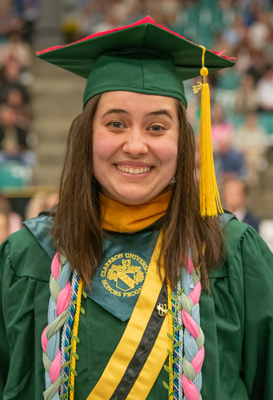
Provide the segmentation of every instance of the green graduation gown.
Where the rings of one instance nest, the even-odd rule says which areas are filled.
[[[205,335],[205,358],[202,370],[203,377],[202,396],[204,400],[273,400],[273,255],[264,242],[253,228],[232,218],[224,228],[227,253],[227,260],[210,274],[210,294],[202,292],[200,302],[201,326]],[[41,344],[41,334],[47,323],[47,313],[49,297],[50,258],[27,227],[23,228],[9,237],[1,246],[0,281],[2,292],[0,299],[0,400],[42,400],[45,383]],[[80,343],[76,349],[79,357],[75,387],[75,400],[85,400],[101,376],[125,329],[128,321],[122,321],[89,298],[81,300],[86,313],[81,316],[79,330]],[[169,379],[163,367],[146,400],[168,400],[168,394],[161,381]]]

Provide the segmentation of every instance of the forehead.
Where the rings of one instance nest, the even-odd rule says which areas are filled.
[[[168,111],[177,114],[176,100],[173,98],[164,96],[150,95],[133,92],[123,91],[114,91],[110,92],[103,93],[99,102],[98,108],[98,112],[103,112],[110,108],[120,108],[125,109],[130,112],[138,111],[153,111],[166,109]]]

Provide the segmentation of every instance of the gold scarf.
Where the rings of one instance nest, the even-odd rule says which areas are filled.
[[[172,192],[171,188],[166,188],[160,195],[150,202],[142,205],[124,205],[100,193],[101,207],[102,228],[110,231],[126,233],[135,232],[143,229],[151,225],[166,213]]]

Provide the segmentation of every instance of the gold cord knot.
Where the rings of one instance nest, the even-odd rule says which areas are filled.
[[[202,67],[200,71],[200,75],[203,76],[207,76],[208,74],[208,69],[206,67]]]
[[[192,88],[194,94],[197,94],[202,87],[202,82],[198,82],[197,85],[193,85]]]

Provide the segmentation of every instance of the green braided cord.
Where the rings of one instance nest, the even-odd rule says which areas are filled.
[[[199,269],[196,273],[196,269],[195,271],[194,269],[191,275],[193,280],[194,285],[200,281],[201,277],[201,274]]]
[[[203,347],[205,338],[204,339],[204,334],[201,327],[199,329],[199,334],[197,338],[196,339],[196,343],[198,347],[198,351],[199,350]]]
[[[46,333],[46,337],[49,339],[62,327],[66,319],[68,311],[68,309],[65,309],[63,313],[58,316],[48,327]]]
[[[193,382],[196,376],[194,369],[191,364],[184,355],[183,360],[183,371],[186,377],[192,382]]]
[[[51,296],[55,303],[57,303],[58,296],[61,290],[61,289],[58,283],[55,279],[53,275],[51,275],[50,278],[50,283],[49,281]]]
[[[52,398],[58,390],[59,387],[61,383],[61,376],[59,376],[56,380],[47,390],[43,392],[44,400],[51,400]]]
[[[61,265],[60,269],[60,273],[61,273],[61,269],[67,262],[68,261],[66,256],[65,255],[61,253],[59,258],[60,260]]]
[[[45,352],[43,352],[43,361],[44,367],[47,372],[49,372],[51,366],[51,362],[47,356]]]
[[[196,399],[195,395],[192,397],[190,389],[192,383],[198,391],[198,396],[199,400],[203,399],[200,394],[202,383],[202,376],[201,369],[197,374],[192,363],[192,359],[197,355],[199,351],[203,351],[204,339],[204,335],[199,322],[199,318],[197,314],[193,315],[193,308],[200,316],[200,307],[199,303],[200,297],[200,282],[201,274],[199,269],[195,270],[189,257],[188,263],[189,262],[188,268],[182,269],[182,281],[184,278],[184,292],[181,297],[182,309],[182,317],[185,327],[185,341],[184,345],[185,351],[185,355],[183,358],[183,366],[182,385],[185,393],[186,391],[188,397],[192,399]],[[192,298],[191,294],[194,291],[198,291]],[[194,322],[198,327],[192,325]],[[190,285],[192,281],[194,286]],[[194,333],[192,332],[194,327]]]
[[[194,304],[192,300],[183,292],[181,298],[182,303],[183,307],[187,313],[191,315],[192,308],[194,307]]]

